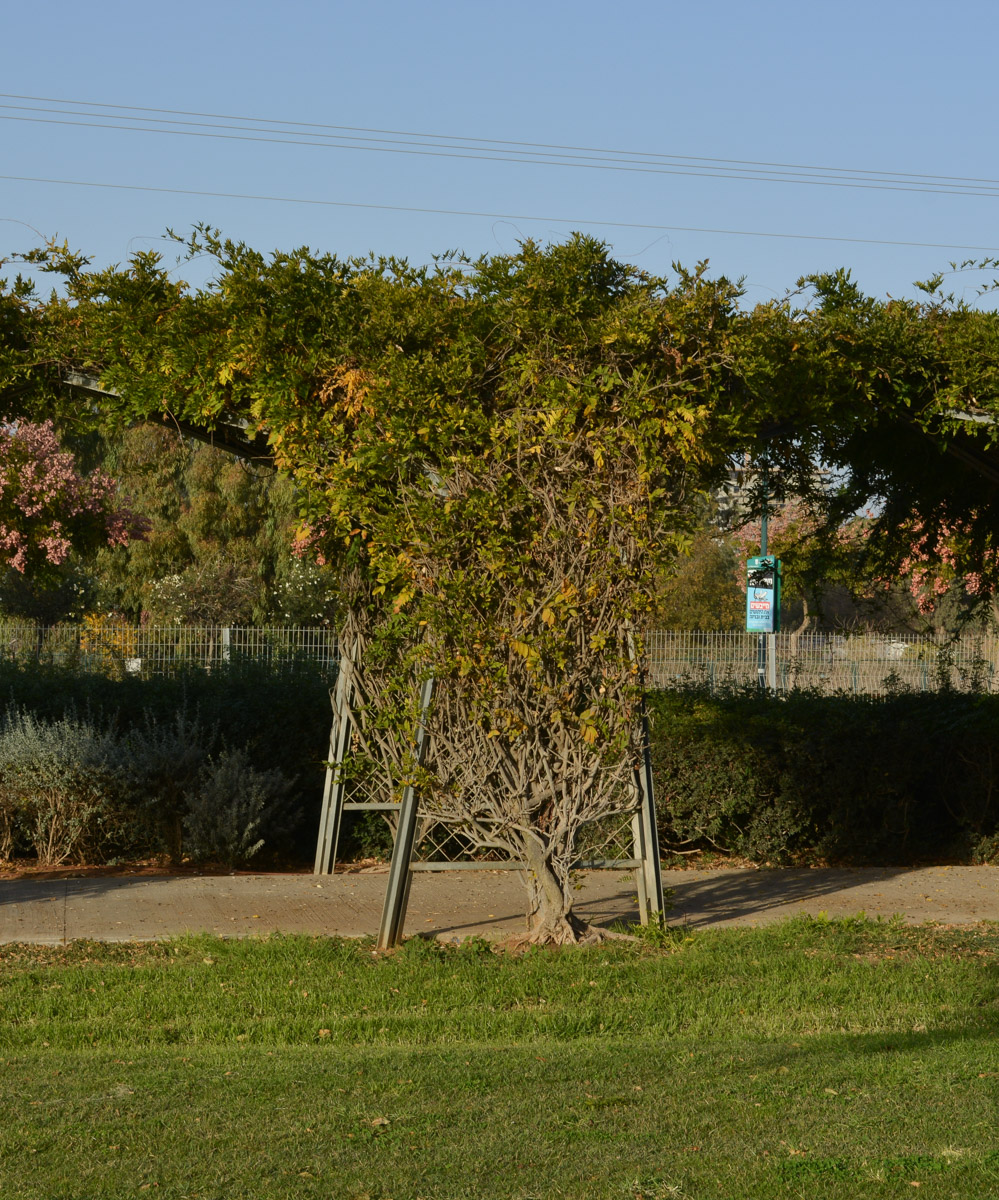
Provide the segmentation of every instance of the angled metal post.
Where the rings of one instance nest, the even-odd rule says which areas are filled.
[[[645,849],[643,831],[643,821],[640,812],[636,809],[632,822],[633,858],[639,863],[635,876],[640,922],[643,926],[649,924],[649,909],[644,866],[645,860]],[[636,795],[640,805],[641,797],[636,780]]]
[[[654,794],[654,787],[650,749],[650,732],[644,692],[644,673],[638,661],[633,634],[630,628],[627,633],[629,656],[638,668],[642,690],[640,713],[641,745],[642,749],[641,762],[636,766],[634,778],[638,797],[638,808],[633,826],[635,841],[635,857],[641,861],[641,876],[637,883],[641,923],[647,925],[650,913],[663,914],[665,905],[662,877]]]
[[[416,834],[418,810],[418,791],[410,782],[404,788],[399,807],[398,821],[377,945],[379,949],[387,949],[396,945],[402,936],[412,875],[411,864]],[[425,720],[433,697],[434,680],[430,677],[421,688],[419,724],[416,733],[415,757],[417,767],[422,767],[425,762],[429,741]]]
[[[641,723],[643,745],[641,763],[636,772],[636,781],[639,793],[639,808],[638,812],[642,844],[642,869],[646,902],[649,912],[662,916],[665,907],[654,793],[654,787],[650,749],[650,737],[648,720],[643,697]]]
[[[327,762],[314,869],[316,875],[333,873],[342,819],[344,799],[344,778],[343,763],[348,747],[351,729],[349,710],[352,693],[352,659],[343,653],[340,658],[336,683],[332,698],[333,716],[330,735],[329,758]]]

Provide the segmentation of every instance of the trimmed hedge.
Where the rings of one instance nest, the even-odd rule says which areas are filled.
[[[903,863],[944,858],[977,861],[999,859],[999,697],[952,692],[904,694],[882,699],[793,693],[778,700],[751,692],[716,695],[690,690],[651,694],[652,753],[663,851],[703,848],[775,865],[820,860],[844,863]],[[311,663],[284,670],[238,660],[209,674],[197,669],[175,677],[110,679],[67,669],[0,662],[0,709],[37,723],[40,746],[49,735],[41,726],[62,724],[62,737],[110,739],[123,748],[130,787],[98,800],[76,789],[78,812],[99,814],[100,824],[77,833],[74,814],[62,842],[69,856],[99,857],[179,848],[180,837],[205,844],[200,852],[236,860],[263,837],[268,847],[310,862],[314,851],[330,722],[329,682]],[[28,779],[8,775],[0,780],[0,855],[11,852],[14,828],[22,851],[55,837],[40,815],[26,826]],[[389,841],[383,821],[348,813],[339,854],[386,853]],[[229,776],[242,778],[229,809],[220,801],[192,810],[193,779],[205,794],[222,796]],[[121,778],[102,762],[87,774]],[[30,800],[39,814],[48,812],[37,798]]]
[[[948,692],[870,698],[799,693],[776,699],[751,693],[712,696],[695,690],[650,695],[653,764],[663,850],[711,849],[777,865],[818,859],[843,863],[903,863],[948,857],[980,862],[999,856],[999,697]]]
[[[217,727],[222,740],[229,745],[249,745],[254,765],[260,769],[279,769],[290,775],[317,770],[327,750],[331,716],[329,682],[315,665],[306,661],[277,668],[237,658],[208,672],[196,667],[170,676],[114,679],[68,667],[0,662],[0,709],[12,704],[29,711],[42,720],[56,720],[71,714],[90,712],[113,724],[119,734],[145,727],[147,720],[174,727],[181,712],[197,718],[204,727]]]

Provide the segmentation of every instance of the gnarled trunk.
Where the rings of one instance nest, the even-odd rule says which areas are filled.
[[[527,881],[530,904],[528,942],[533,944],[556,945],[579,944],[602,940],[608,933],[592,926],[573,912],[568,873],[563,874],[552,861],[550,853],[541,840],[528,834],[524,839],[524,858],[529,867]]]

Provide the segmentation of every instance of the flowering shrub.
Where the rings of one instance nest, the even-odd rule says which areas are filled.
[[[110,546],[123,545],[144,531],[144,522],[119,504],[115,482],[101,470],[85,476],[78,470],[73,453],[61,449],[51,420],[37,423],[23,421],[0,426],[0,563],[20,573],[56,568],[66,561],[72,549],[93,549],[105,543]]]
[[[112,614],[85,614],[81,621],[80,650],[92,661],[96,660],[105,669],[117,674],[124,669],[126,663],[138,656],[138,633],[134,626],[119,616]]]
[[[332,626],[336,618],[338,593],[333,572],[321,561],[310,561],[297,553],[298,542],[293,549],[295,556],[275,583],[273,590],[272,603],[276,619],[285,624]]]

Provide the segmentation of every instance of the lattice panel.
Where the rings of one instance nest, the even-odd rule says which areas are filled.
[[[632,807],[623,812],[614,814],[583,828],[580,832],[576,847],[577,858],[583,862],[604,862],[609,864],[619,861],[629,861],[635,858],[634,829],[634,819],[636,810]]]
[[[472,859],[485,863],[509,860],[509,854],[501,848],[476,846],[477,839],[472,836],[467,825],[458,820],[451,822],[443,820],[438,816],[427,816],[420,819],[413,862],[460,862]]]

